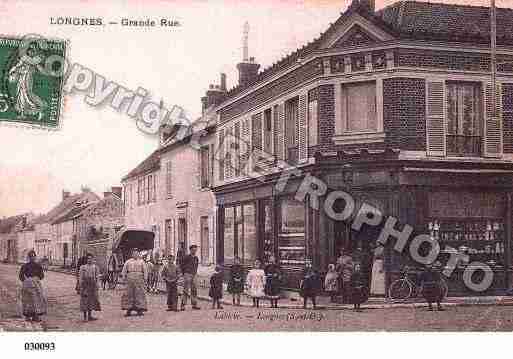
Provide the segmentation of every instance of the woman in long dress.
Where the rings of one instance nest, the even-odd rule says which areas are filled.
[[[258,260],[256,260],[253,268],[248,273],[246,279],[246,283],[248,290],[248,294],[252,297],[253,301],[253,306],[259,308],[259,299],[265,296],[265,291],[264,293],[266,279],[265,278],[265,273],[261,266],[261,262]]]
[[[92,316],[92,311],[101,311],[101,307],[99,302],[98,289],[98,280],[100,276],[100,271],[97,265],[93,263],[93,255],[88,253],[86,263],[79,268],[79,284],[81,300],[80,301],[80,308],[84,316],[84,321],[90,321],[96,320],[98,319]]]
[[[122,274],[125,279],[126,277],[126,290],[121,299],[121,305],[123,310],[126,310],[126,315],[127,317],[131,316],[131,312],[134,311],[140,316],[147,310],[147,303],[145,286],[148,276],[147,268],[138,251],[134,250],[132,254],[132,258],[126,261],[123,267]]]
[[[21,297],[23,312],[23,314],[28,321],[34,321],[38,322],[41,321],[40,316],[47,313],[47,300],[43,292],[41,281],[44,277],[44,274],[42,266],[36,262],[36,254],[34,250],[28,252],[28,262],[21,267],[19,274],[19,278],[22,283]]]

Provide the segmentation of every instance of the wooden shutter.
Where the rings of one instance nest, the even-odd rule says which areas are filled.
[[[277,110],[275,113],[275,153],[276,157],[280,160],[284,160],[285,156],[284,135],[284,126],[285,122],[284,111],[284,103],[282,103],[277,106]]]
[[[307,125],[308,103],[308,94],[300,94],[298,103],[299,105],[298,112],[298,153],[299,163],[307,161],[308,157],[308,129]]]
[[[241,133],[241,140],[244,144],[240,153],[240,162],[241,170],[243,171],[243,175],[248,173],[250,169],[248,162],[250,158],[251,148],[250,125],[250,118],[246,118],[242,120]]]
[[[225,168],[224,151],[225,146],[224,141],[224,129],[220,129],[219,131],[218,140],[218,153],[217,155],[219,167],[219,179],[220,181],[224,181],[225,176],[224,175]]]
[[[445,116],[445,83],[442,81],[435,81],[437,82],[428,81],[426,84],[426,136],[427,156],[446,156],[446,139]]]
[[[496,112],[494,117],[492,105],[493,97],[492,84],[490,83],[484,83],[484,100],[485,104],[484,109],[484,149],[483,153],[485,157],[499,158],[502,157],[503,147],[502,122],[502,85],[497,83],[495,96],[496,96]]]

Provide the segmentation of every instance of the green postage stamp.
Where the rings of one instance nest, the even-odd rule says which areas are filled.
[[[60,125],[59,120],[61,115],[63,76],[65,69],[66,41],[57,39],[46,39],[36,35],[28,35],[23,37],[0,36],[0,123],[14,123],[51,129],[57,129]]]

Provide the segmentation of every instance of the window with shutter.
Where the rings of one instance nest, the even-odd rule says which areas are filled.
[[[298,107],[298,134],[297,138],[298,142],[298,154],[299,162],[303,162],[307,160],[308,156],[308,129],[307,125],[308,105],[308,96],[306,93],[299,96]]]
[[[446,85],[446,119],[447,123],[446,130],[446,150],[448,155],[459,156],[479,156],[481,153],[481,148],[483,128],[482,93],[481,83],[449,81]]]
[[[278,159],[283,160],[285,157],[284,153],[285,149],[284,144],[284,118],[285,120],[284,111],[284,103],[277,105],[276,104],[274,113],[276,114],[274,118],[275,122],[275,153]]]
[[[290,100],[288,100],[285,104],[284,137],[285,155],[286,160],[291,164],[296,164],[298,161],[299,150],[298,146],[299,128],[299,98],[297,97]]]
[[[218,143],[218,149],[219,169],[219,179],[220,181],[224,181],[225,175],[224,151],[224,145],[225,147],[224,140],[224,129],[219,130]]]
[[[234,148],[234,159],[233,159],[235,170],[235,177],[239,177],[241,173],[240,151],[241,145],[240,146],[241,139],[241,135],[240,122],[236,122],[234,126],[234,141],[235,143],[233,144]]]
[[[497,158],[502,157],[503,147],[502,120],[502,88],[501,84],[497,84],[495,91],[495,110],[493,104],[494,100],[492,96],[494,96],[491,83],[487,83],[485,87],[485,110],[484,133],[484,156],[487,157]]]
[[[201,184],[201,188],[206,188],[210,186],[209,179],[210,167],[209,169],[210,159],[210,155],[209,146],[205,146],[207,147],[202,147],[200,150],[200,168]]]
[[[241,126],[241,143],[243,143],[242,150],[240,153],[240,160],[239,160],[242,172],[243,170],[243,174],[248,172],[249,169],[248,164],[250,157],[251,149],[250,126],[250,120],[246,118],[241,121],[242,125]]]
[[[263,127],[263,139],[264,143],[263,150],[268,154],[272,154],[272,143],[273,139],[272,134],[272,112],[271,108],[264,110],[264,123],[262,127]]]
[[[318,145],[318,100],[316,99],[314,100],[310,100],[308,106],[308,146],[314,146]]]
[[[426,93],[426,128],[427,156],[445,156],[446,152],[444,109],[445,85],[443,81],[436,82],[428,81],[426,85],[427,86]]]

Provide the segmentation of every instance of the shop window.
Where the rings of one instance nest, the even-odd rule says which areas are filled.
[[[483,98],[482,89],[480,83],[458,82],[447,82],[446,86],[447,116],[447,151],[449,154],[472,155],[480,155],[483,129]]]
[[[256,234],[255,211],[255,204],[247,204],[243,206],[244,233],[242,242],[243,244],[243,253],[242,257],[244,264],[250,264],[256,260],[257,256],[257,241]]]
[[[224,210],[224,264],[232,264],[234,259],[235,247],[235,207],[226,207]]]
[[[274,254],[274,244],[273,225],[272,204],[270,201],[266,201],[263,205],[264,227],[264,243],[263,258],[264,262],[268,261],[270,256]]]
[[[279,255],[281,264],[290,265],[296,265],[300,266],[304,265],[306,255],[305,234],[305,206],[302,202],[287,198],[281,200],[280,204],[279,237]]]
[[[243,264],[251,265],[257,257],[257,246],[255,214],[256,213],[254,203],[248,203],[230,207],[226,207],[224,213],[224,264],[232,264],[235,256],[238,256]]]

